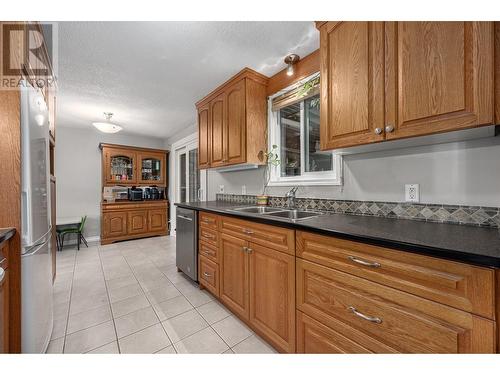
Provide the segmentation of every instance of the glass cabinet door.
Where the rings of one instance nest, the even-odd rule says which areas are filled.
[[[119,184],[136,183],[135,168],[135,153],[122,152],[118,150],[114,151],[109,151],[107,156],[106,161],[108,165],[106,166],[107,172],[107,183],[114,183]]]
[[[159,184],[163,184],[164,182],[165,156],[161,154],[139,154],[139,178],[141,183]]]

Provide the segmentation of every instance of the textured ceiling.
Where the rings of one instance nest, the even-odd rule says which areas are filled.
[[[59,60],[58,81],[59,85],[57,113],[59,126],[91,127],[91,121],[103,120],[102,112],[109,111],[115,113],[113,121],[124,127],[126,133],[158,136],[166,138],[196,122],[194,103],[236,73],[246,66],[266,75],[270,76],[284,68],[283,57],[289,53],[296,53],[303,57],[319,47],[319,34],[312,22],[59,22]]]

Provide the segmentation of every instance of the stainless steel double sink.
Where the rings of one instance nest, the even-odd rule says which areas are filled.
[[[264,215],[272,217],[287,219],[294,221],[304,220],[307,219],[323,215],[323,212],[309,211],[293,209],[289,209],[273,207],[263,206],[250,206],[246,207],[238,207],[231,210],[234,211],[251,214]]]

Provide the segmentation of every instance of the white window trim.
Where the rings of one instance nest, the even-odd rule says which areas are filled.
[[[303,111],[303,103],[301,106],[301,123],[300,127],[301,137],[301,176],[285,177],[281,177],[281,166],[275,166],[269,165],[270,171],[270,178],[268,186],[309,186],[332,185],[337,186],[342,184],[342,156],[333,154],[333,170],[330,172],[305,172],[305,146],[303,141],[304,137],[304,127],[302,121],[304,120]],[[279,122],[279,112],[272,112],[272,100],[276,97],[299,86],[314,77],[316,73],[276,93],[268,98],[268,127],[269,141],[268,148],[271,149],[272,145],[278,145],[276,150],[281,160],[281,144]]]

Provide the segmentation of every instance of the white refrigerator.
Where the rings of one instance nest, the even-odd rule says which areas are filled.
[[[57,249],[51,249],[51,232],[49,164],[49,131],[47,106],[40,91],[25,83],[21,91],[21,164],[22,168],[21,183],[22,187],[21,200],[21,294],[21,344],[23,353],[45,353],[52,333],[53,322],[52,275],[51,252]]]

